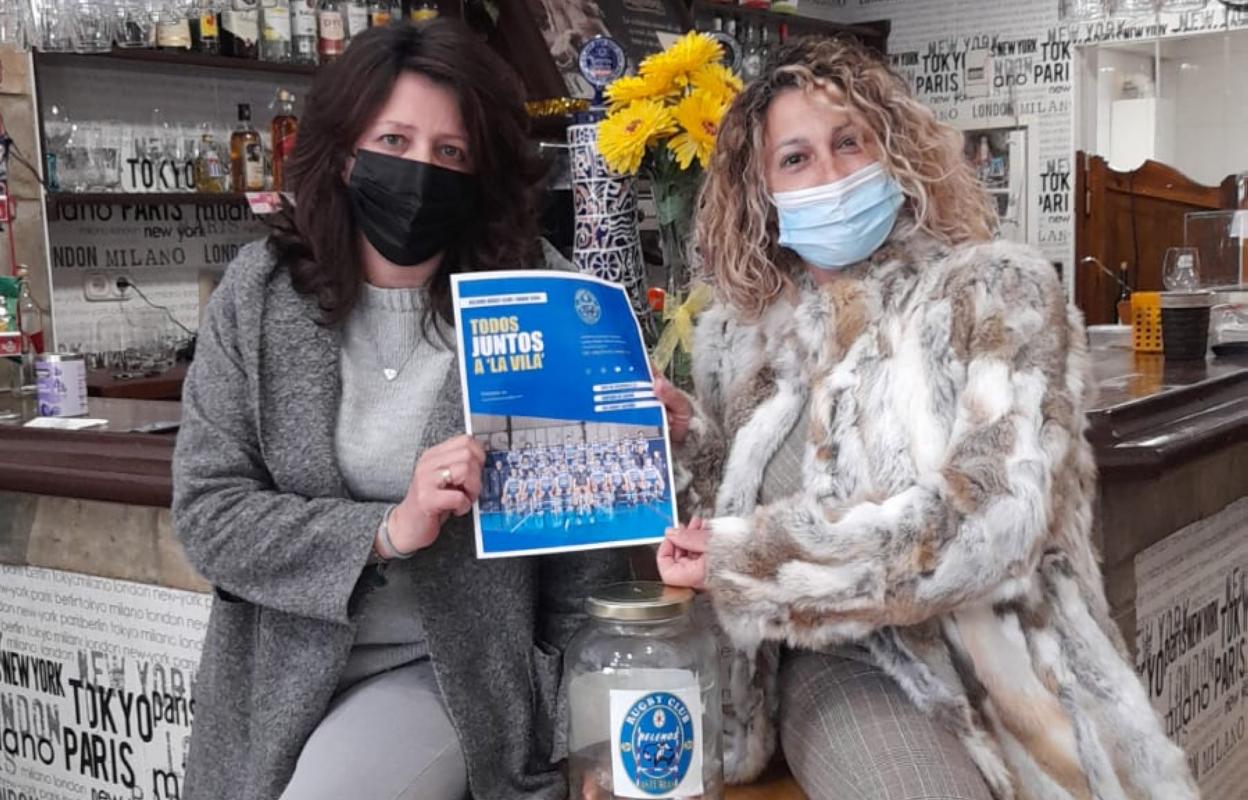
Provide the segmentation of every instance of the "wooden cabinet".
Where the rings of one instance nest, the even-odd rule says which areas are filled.
[[[1124,261],[1128,266],[1128,282],[1134,291],[1157,291],[1163,289],[1162,268],[1166,249],[1184,244],[1184,217],[1188,212],[1236,208],[1237,182],[1233,175],[1217,186],[1202,186],[1168,165],[1149,160],[1132,172],[1113,171],[1103,158],[1080,151],[1076,157],[1075,211],[1076,215],[1076,304],[1083,310],[1088,324],[1106,324],[1116,322],[1115,303],[1121,289],[1113,278],[1092,265],[1083,263],[1086,258],[1095,258],[1115,273]]]

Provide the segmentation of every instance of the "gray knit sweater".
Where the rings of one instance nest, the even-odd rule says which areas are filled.
[[[387,503],[352,500],[338,462],[334,436],[341,404],[342,326],[324,326],[316,296],[297,293],[287,269],[276,265],[264,242],[244,247],[214,293],[203,318],[196,353],[183,394],[182,423],[173,464],[173,523],[191,563],[217,590],[195,686],[196,713],[181,796],[187,800],[275,800],[289,780],[305,742],[326,714],[354,641],[359,580]],[[413,569],[417,602],[441,696],[457,733],[468,768],[471,795],[478,800],[560,800],[569,794],[566,779],[551,762],[566,757],[564,725],[558,722],[561,650],[585,621],[584,598],[599,587],[629,578],[626,550],[608,550],[514,559],[476,559],[470,517],[450,519],[435,544],[390,567]],[[433,444],[464,431],[458,375],[450,371],[423,434]]]
[[[383,289],[364,283],[360,300],[343,326],[341,369],[342,391],[334,445],[344,480],[353,498],[397,503],[407,490],[428,419],[449,372],[455,368],[454,353],[434,331],[425,337],[420,328],[428,297],[425,289]],[[376,674],[428,656],[413,584],[420,577],[402,561],[380,567],[383,583],[362,596],[354,647],[339,684],[340,690]],[[367,572],[363,580],[377,580]]]

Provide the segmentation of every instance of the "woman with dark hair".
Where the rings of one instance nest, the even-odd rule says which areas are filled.
[[[184,392],[182,425],[174,463],[174,525],[194,566],[213,584],[216,596],[195,690],[195,719],[183,797],[249,800],[341,798],[561,798],[567,790],[554,765],[564,755],[555,715],[560,649],[580,622],[580,598],[597,584],[622,578],[620,558],[604,552],[555,558],[477,561],[468,513],[480,492],[484,450],[463,431],[449,289],[451,272],[529,266],[537,254],[533,200],[542,170],[527,139],[521,89],[508,68],[457,22],[371,29],[315,78],[290,170],[294,203],[269,239],[244,248],[212,297]]]

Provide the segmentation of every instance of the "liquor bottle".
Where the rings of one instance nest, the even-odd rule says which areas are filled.
[[[259,55],[259,13],[258,0],[231,0],[221,16],[221,50],[223,55],[246,59],[257,59]]]
[[[292,54],[294,62],[304,64],[317,64],[318,58],[316,0],[291,0],[292,42]]]
[[[160,9],[156,27],[156,41],[157,47],[164,50],[187,51],[191,48],[191,30],[187,10],[183,7],[172,5]]]
[[[347,44],[358,35],[369,28],[369,14],[367,0],[345,0],[345,14],[347,34]]]
[[[1133,316],[1131,301],[1130,274],[1128,262],[1122,261],[1119,268],[1119,278],[1120,292],[1116,301],[1116,311],[1119,324],[1131,324]]]
[[[734,38],[738,38],[738,25],[736,17],[729,17],[726,21],[724,29],[726,33]]]
[[[192,45],[194,51],[205,54],[215,55],[220,53],[220,39],[218,15],[215,0],[199,0],[189,20]]]
[[[788,37],[789,35],[787,23],[781,23],[778,28],[778,42],[781,46],[787,43]]]
[[[292,59],[292,25],[290,0],[265,0],[261,9],[261,22],[262,28],[260,48],[261,59],[268,62],[285,63]]]
[[[199,146],[194,165],[195,190],[204,193],[221,193],[229,190],[229,174],[224,164],[214,136],[210,131],[204,131],[201,135]]]
[[[258,132],[251,125],[251,105],[243,103],[238,106],[239,125],[231,135],[230,144],[231,174],[233,190],[239,192],[263,191],[265,184],[264,157],[263,144]]]
[[[761,71],[766,71],[771,62],[771,58],[773,45],[770,40],[770,31],[766,24],[760,24],[761,34],[760,48],[761,56]]]
[[[293,152],[299,122],[294,114],[295,95],[284,89],[278,89],[275,101],[277,113],[271,121],[270,130],[272,150],[272,189],[279,192],[284,190],[286,162]]]
[[[390,0],[372,0],[369,6],[369,23],[370,27],[383,27],[389,25],[393,21]]]
[[[317,11],[318,33],[318,54],[322,63],[332,62],[342,55],[346,45],[346,18],[341,0],[319,0]]]
[[[420,22],[426,20],[435,18],[439,16],[439,10],[437,4],[432,0],[410,0],[409,12],[408,16],[411,22]]]
[[[744,55],[742,60],[741,79],[747,83],[761,77],[763,70],[761,44],[757,30],[754,25],[747,23],[745,30]]]
[[[28,270],[25,266],[19,266],[17,275],[20,285],[17,303],[17,316],[22,338],[19,372],[14,381],[13,394],[33,394],[36,390],[35,362],[37,354],[42,350],[43,342],[42,312],[33,299],[30,288]]]

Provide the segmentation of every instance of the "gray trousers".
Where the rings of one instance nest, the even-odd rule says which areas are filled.
[[[796,651],[785,653],[780,675],[780,732],[782,749],[793,775],[810,800],[991,800],[989,789],[958,738],[916,708],[891,678],[873,664],[833,654]]]
[[[443,707],[429,661],[424,660],[368,678],[339,695],[302,750],[294,774],[279,800],[340,800],[347,797],[362,800],[462,800],[467,794],[466,766],[455,731]]]

